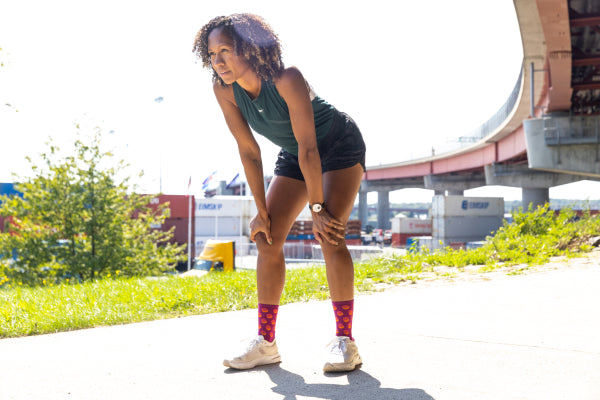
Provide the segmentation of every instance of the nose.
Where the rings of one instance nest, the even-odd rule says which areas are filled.
[[[215,54],[212,58],[212,65],[214,66],[218,65],[223,64],[223,57],[219,54]]]

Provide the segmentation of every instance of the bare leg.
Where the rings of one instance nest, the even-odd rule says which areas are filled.
[[[323,174],[324,196],[327,209],[331,214],[343,223],[346,224],[351,213],[359,189],[363,174],[363,168],[358,164],[352,167],[340,170],[330,171]],[[326,263],[327,277],[332,301],[345,301],[354,299],[354,268],[352,259],[344,241],[342,241],[336,246],[323,241],[321,245]]]
[[[266,198],[267,208],[271,221],[271,231],[273,242],[270,246],[262,234],[258,235],[255,240],[258,248],[257,271],[257,280],[258,302],[264,304],[279,304],[285,281],[285,261],[283,251],[283,246],[288,233],[296,218],[307,202],[306,184],[302,181],[282,176],[275,176],[270,185]]]

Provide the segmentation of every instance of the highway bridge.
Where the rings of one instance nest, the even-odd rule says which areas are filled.
[[[490,185],[496,185],[522,188],[522,203],[524,207],[540,205],[549,201],[549,188],[582,180],[600,180],[600,0],[513,0],[522,40],[523,58],[521,72],[510,95],[498,112],[473,132],[468,132],[458,140],[469,144],[461,149],[424,158],[390,164],[367,167],[359,195],[359,218],[366,226],[367,218],[367,192],[378,192],[378,228],[390,228],[389,192],[406,188],[422,188],[434,190],[435,194],[450,195],[463,195],[464,190]]]

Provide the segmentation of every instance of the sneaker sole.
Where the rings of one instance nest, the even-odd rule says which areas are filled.
[[[355,370],[358,366],[362,365],[362,360],[359,354],[350,362],[346,363],[326,363],[323,368],[323,372],[346,372]]]
[[[278,354],[275,355],[267,356],[255,360],[244,362],[239,362],[237,363],[230,360],[224,360],[223,365],[230,368],[241,370],[250,369],[262,365],[266,365],[280,362],[282,357]]]

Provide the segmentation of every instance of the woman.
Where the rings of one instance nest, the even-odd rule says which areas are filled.
[[[236,141],[246,176],[256,202],[258,213],[250,223],[251,232],[250,239],[256,243],[259,255],[257,260],[258,334],[243,354],[223,361],[226,367],[244,369],[281,361],[275,339],[275,323],[285,278],[284,242],[295,219],[308,202],[312,215],[314,236],[320,243],[326,264],[327,276],[336,322],[336,336],[332,342],[324,371],[350,371],[362,363],[352,333],[354,286],[353,262],[344,241],[345,226],[350,215],[365,169],[365,145],[359,130],[351,119],[314,94],[298,69],[283,67],[279,38],[262,18],[252,14],[236,14],[214,18],[196,34],[193,51],[213,73],[214,93],[224,115],[227,124]],[[282,148],[278,156],[272,181],[265,196],[261,152],[251,130],[266,137]]]

